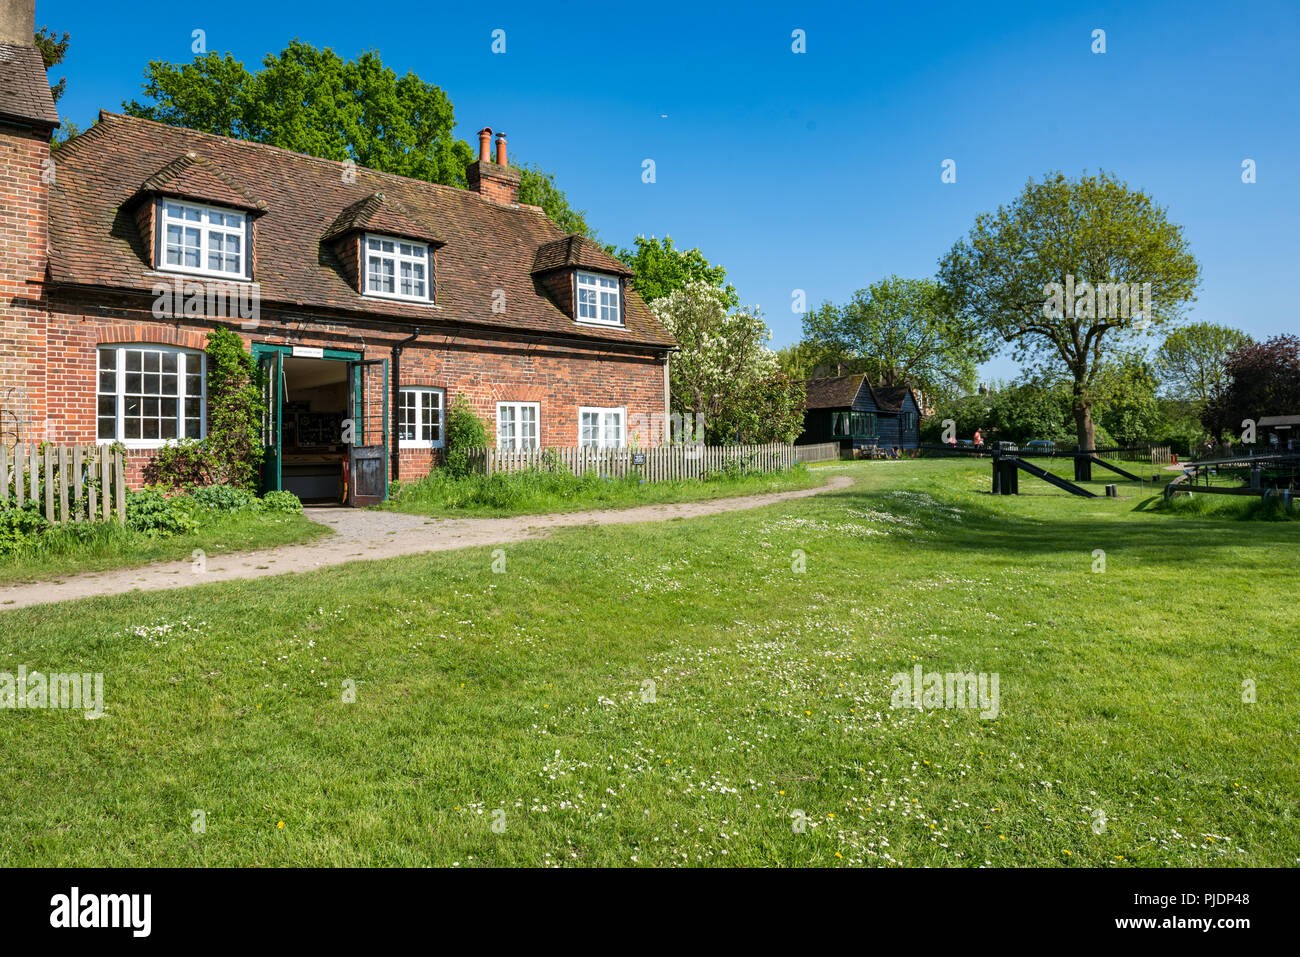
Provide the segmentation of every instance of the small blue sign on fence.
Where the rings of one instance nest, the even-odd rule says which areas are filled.
[[[633,453],[631,457],[631,464],[635,466],[641,466],[645,464],[646,458],[645,453]]]

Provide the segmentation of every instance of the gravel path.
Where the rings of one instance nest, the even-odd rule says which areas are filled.
[[[208,556],[204,571],[196,571],[191,561],[168,562],[134,568],[79,574],[54,582],[0,585],[0,610],[129,592],[171,589],[228,580],[257,578],[300,572],[360,560],[382,559],[403,555],[523,541],[546,537],[552,529],[571,526],[628,524],[704,516],[759,507],[848,487],[853,482],[849,476],[835,475],[818,488],[695,502],[502,518],[434,519],[388,511],[373,511],[334,507],[309,507],[306,516],[332,528],[336,534],[314,542]]]

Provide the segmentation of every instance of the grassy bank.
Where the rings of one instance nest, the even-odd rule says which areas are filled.
[[[475,475],[453,478],[444,470],[435,470],[427,478],[399,486],[382,508],[419,515],[496,517],[703,500],[802,489],[822,484],[824,479],[802,467],[797,467],[789,471],[715,476],[702,480],[643,482],[635,477],[625,479],[607,478],[593,473],[579,476],[563,471],[531,471],[515,474]]]
[[[51,531],[43,535],[39,543],[20,547],[17,551],[0,556],[0,582],[29,581],[55,579],[78,573],[144,565],[159,561],[189,560],[197,548],[209,555],[309,541],[330,533],[329,529],[293,513],[249,512],[206,516],[195,531],[179,535],[154,536],[122,527],[115,522],[98,524],[84,529]]]
[[[650,525],[573,528],[536,542],[341,566],[303,575],[133,595],[0,613],[7,668],[104,673],[105,715],[96,721],[70,711],[0,711],[0,746],[7,763],[0,817],[0,865],[582,865],[1293,866],[1300,861],[1296,808],[1300,777],[1300,665],[1294,652],[1300,608],[1277,590],[1293,577],[1300,525],[1163,514],[1132,489],[1119,500],[1077,498],[1025,481],[1020,498],[991,498],[987,463],[923,461],[834,465],[858,479],[851,488],[752,511]],[[1000,675],[997,717],[965,709],[891,707],[891,677],[916,667]]]

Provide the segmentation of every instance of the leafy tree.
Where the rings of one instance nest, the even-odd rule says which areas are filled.
[[[184,65],[152,60],[145,69],[144,102],[132,99],[122,106],[128,114],[164,123],[276,146],[338,161],[351,160],[364,167],[447,185],[466,186],[466,169],[475,157],[468,143],[453,136],[454,110],[445,92],[408,71],[403,77],[383,65],[378,52],[370,50],[347,62],[334,52],[295,39],[281,53],[264,56],[261,70],[251,71],[230,54],[207,53]],[[533,165],[522,165],[519,201],[540,206],[562,229],[595,237],[583,211],[572,208],[551,174]]]
[[[1294,414],[1300,412],[1300,337],[1293,335],[1280,335],[1259,343],[1250,343],[1239,348],[1227,359],[1226,368],[1231,382],[1219,398],[1210,402],[1202,416],[1202,424],[1216,439],[1222,436],[1222,430],[1234,431],[1247,419],[1256,420],[1267,415]]]
[[[1085,448],[1096,447],[1093,411],[1097,373],[1107,358],[1123,351],[1127,339],[1176,322],[1184,304],[1192,300],[1200,271],[1181,230],[1150,197],[1104,173],[1071,180],[1058,173],[1036,183],[1032,178],[1012,204],[978,216],[972,230],[941,261],[940,278],[962,318],[1012,344],[1016,360],[1035,359],[1040,370],[1056,369],[1068,375],[1071,386],[1071,405],[1078,442]],[[1143,304],[1124,309],[1117,284],[1151,284],[1150,309]],[[1081,284],[1074,302],[1051,284],[1066,285],[1076,280]]]
[[[800,401],[794,392],[802,387],[779,374],[775,353],[765,346],[771,334],[758,311],[747,309],[731,309],[725,292],[714,283],[696,280],[651,303],[651,310],[678,341],[679,351],[669,360],[670,390],[673,412],[691,416],[703,414],[706,441],[758,441],[758,435],[777,435],[791,439],[798,435],[798,426],[792,425],[789,409]],[[771,431],[764,431],[758,419],[774,415]]]
[[[556,184],[554,174],[532,164],[517,167],[521,173],[519,202],[541,207],[550,219],[566,233],[578,233],[596,241],[598,235],[586,220],[586,211],[571,206],[565,193]]]
[[[805,341],[821,347],[827,355],[842,355],[874,381],[887,385],[915,385],[930,394],[969,391],[974,385],[977,364],[987,357],[988,350],[981,337],[952,317],[942,289],[933,280],[890,277],[857,291],[846,305],[836,306],[827,302],[805,315],[803,323]]]
[[[795,379],[802,380],[818,377],[862,372],[867,370],[858,367],[862,364],[857,358],[848,356],[839,347],[819,341],[804,340],[777,350],[778,363],[781,371]]]
[[[733,286],[727,282],[725,268],[711,264],[697,247],[685,251],[676,248],[670,235],[661,239],[639,236],[634,239],[634,249],[607,247],[609,252],[629,265],[634,271],[633,286],[647,302],[662,298],[693,283],[702,283],[717,287],[727,308],[736,308],[739,304],[739,299]]]
[[[1159,383],[1151,364],[1138,354],[1129,354],[1104,366],[1098,377],[1098,403],[1101,410],[1098,419],[1115,441],[1122,446],[1133,446],[1153,439],[1166,424],[1156,393]]]
[[[806,393],[803,383],[779,371],[763,378],[750,381],[740,393],[737,401],[730,403],[724,408],[718,430],[741,444],[764,444],[772,442],[793,442],[803,430]]]
[[[1210,405],[1219,401],[1229,382],[1227,361],[1234,352],[1253,341],[1246,333],[1230,327],[1208,323],[1194,323],[1175,330],[1166,337],[1156,354],[1156,368],[1168,395],[1189,401],[1198,415]],[[1227,424],[1219,422],[1211,430],[1217,437]]]

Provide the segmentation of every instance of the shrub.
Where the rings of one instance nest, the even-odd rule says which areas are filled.
[[[211,453],[200,440],[182,439],[175,443],[162,446],[144,468],[145,481],[151,484],[174,488],[197,485],[207,485],[211,480]]]
[[[301,513],[303,509],[302,503],[294,493],[284,490],[268,492],[261,501],[262,507],[269,511],[289,513]]]
[[[190,497],[196,507],[210,512],[229,513],[258,509],[262,506],[256,496],[245,488],[227,485],[209,485],[190,488],[189,493]]]
[[[199,524],[194,514],[195,505],[190,497],[182,495],[167,497],[161,488],[155,486],[139,490],[128,491],[126,497],[127,509],[126,524],[128,528],[150,536],[184,534],[196,530]]]
[[[35,508],[26,505],[22,508],[12,507],[0,509],[0,555],[8,554],[25,546],[36,542],[51,525]]]
[[[458,394],[448,409],[447,416],[445,468],[452,477],[464,477],[469,471],[468,449],[486,447],[488,443],[488,432],[485,424],[474,412],[467,398],[462,394]]]

